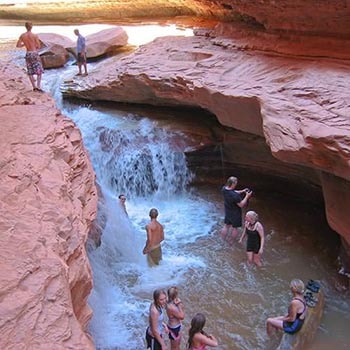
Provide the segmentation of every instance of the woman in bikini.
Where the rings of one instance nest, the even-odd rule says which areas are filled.
[[[154,350],[167,350],[167,347],[163,338],[163,332],[168,333],[167,325],[163,322],[164,312],[164,308],[167,302],[167,296],[164,290],[156,289],[153,294],[153,301],[150,306],[149,319],[149,325],[146,331],[146,335],[147,349]]]
[[[299,279],[293,279],[290,284],[291,291],[293,295],[293,297],[288,309],[288,314],[285,316],[280,316],[267,319],[266,326],[267,334],[270,335],[272,334],[274,330],[282,330],[287,333],[293,334],[299,331],[303,325],[306,314],[307,308],[303,295],[304,293],[304,283]]]
[[[189,350],[206,350],[206,346],[214,347],[218,346],[218,341],[213,335],[209,335],[203,330],[206,320],[205,316],[201,313],[197,313],[191,321],[191,327],[189,331],[188,347],[186,348]]]
[[[168,321],[169,337],[171,346],[171,350],[180,350],[181,335],[182,337],[181,330],[182,326],[181,321],[185,318],[182,301],[178,298],[178,291],[177,287],[170,287],[168,290],[168,302],[166,307],[166,311],[168,316]]]
[[[254,211],[249,211],[246,213],[245,220],[244,229],[241,237],[239,241],[241,243],[246,234],[248,236],[247,241],[247,248],[246,246],[248,265],[253,263],[260,267],[262,266],[261,260],[261,256],[263,252],[264,244],[264,229],[262,225],[258,220],[258,214]]]

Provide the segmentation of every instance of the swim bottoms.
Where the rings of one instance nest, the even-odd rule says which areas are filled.
[[[28,75],[39,75],[43,73],[44,71],[40,57],[38,53],[39,52],[32,51],[28,51],[26,54],[25,58],[27,67]]]

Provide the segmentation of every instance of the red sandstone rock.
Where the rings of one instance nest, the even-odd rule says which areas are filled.
[[[86,36],[87,58],[93,58],[101,56],[119,47],[127,45],[128,39],[128,35],[122,27],[116,27],[112,28],[109,28],[90,35]],[[76,46],[68,48],[76,56]]]
[[[68,51],[63,48],[62,46],[58,45],[51,45],[50,47],[46,47],[40,50],[40,55],[42,63],[44,68],[58,68],[64,66],[65,64],[68,60],[69,56]]]
[[[11,6],[0,5],[3,17],[10,19],[27,18],[36,21],[66,21],[70,19],[74,21],[78,19],[98,23],[109,21],[125,21],[132,18],[136,19],[157,18],[173,18],[177,16],[196,16],[216,18],[224,22],[242,20],[271,32],[282,31],[288,33],[295,32],[321,36],[335,36],[345,38],[350,36],[350,6],[348,0],[334,0],[330,1],[310,0],[211,0],[180,0],[176,1],[160,0],[135,0],[131,1],[119,0],[98,0],[94,1],[86,0],[72,1],[66,0],[48,2],[32,2],[27,6],[22,6],[18,3]]]
[[[31,91],[28,79],[21,70],[3,62],[0,66],[0,116],[1,122],[0,141],[2,155],[0,165],[1,184],[0,199],[1,212],[0,259],[1,272],[0,277],[0,334],[0,349],[82,349],[86,350],[94,348],[92,340],[86,332],[87,324],[91,316],[91,311],[87,304],[87,298],[92,286],[91,272],[85,248],[88,232],[96,214],[97,199],[93,171],[79,131],[72,121],[65,117],[55,108],[53,100],[48,95]]]
[[[217,45],[217,37],[212,42],[207,36],[197,37],[159,38],[128,56],[121,59],[112,58],[105,61],[90,74],[88,79],[78,80],[63,87],[64,94],[94,100],[108,100],[122,102],[172,106],[197,106],[210,111],[215,114],[221,124],[265,138],[272,154],[281,161],[292,164],[298,164],[316,170],[315,175],[321,184],[322,173],[332,176],[332,183],[322,180],[326,203],[328,221],[330,226],[350,242],[350,217],[344,213],[343,203],[349,202],[350,190],[343,192],[341,201],[337,201],[337,192],[333,189],[344,186],[349,190],[350,169],[350,108],[348,102],[350,87],[350,73],[348,61],[283,56],[236,48],[232,44],[226,48]]]

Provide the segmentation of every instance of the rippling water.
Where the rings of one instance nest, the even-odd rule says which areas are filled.
[[[333,349],[344,350],[350,347],[350,335],[348,331],[350,304],[348,297],[332,289],[338,243],[336,235],[327,227],[323,208],[275,193],[272,178],[270,191],[262,190],[259,174],[239,179],[251,185],[255,193],[248,207],[257,211],[265,228],[267,239],[264,255],[264,266],[260,269],[247,267],[244,246],[237,243],[232,247],[222,242],[218,234],[223,222],[223,206],[220,192],[221,180],[215,185],[191,187],[190,182],[193,175],[187,168],[185,156],[169,140],[182,134],[181,130],[171,130],[140,114],[120,111],[115,108],[86,107],[62,103],[58,90],[60,80],[73,72],[74,66],[44,73],[44,89],[52,91],[64,113],[72,118],[82,131],[85,144],[88,149],[104,196],[101,211],[107,219],[100,248],[90,248],[89,255],[93,270],[94,288],[88,302],[95,313],[89,327],[98,349],[127,349],[144,350],[144,335],[147,323],[148,309],[154,289],[177,285],[186,309],[184,347],[189,323],[192,316],[200,311],[207,315],[207,330],[217,336],[220,349],[274,349],[279,339],[266,337],[265,321],[268,316],[284,314],[289,301],[289,281],[296,277],[303,279],[321,279],[326,295],[325,313],[314,344],[308,350]],[[154,206],[160,211],[159,220],[165,227],[165,241],[163,247],[163,260],[159,267],[149,269],[142,251],[146,236],[144,227],[148,221],[148,210]],[[119,208],[117,197],[121,191],[127,194],[128,218]],[[171,110],[163,118],[171,118]]]

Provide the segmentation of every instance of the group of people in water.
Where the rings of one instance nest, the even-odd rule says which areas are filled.
[[[180,346],[182,337],[182,322],[185,317],[183,304],[178,295],[178,288],[174,286],[168,289],[167,293],[161,289],[156,289],[153,293],[153,301],[150,306],[149,315],[149,324],[146,331],[146,341],[148,350],[168,350],[165,340],[164,333],[168,335],[170,342],[170,350],[180,350]],[[207,334],[204,330],[206,319],[204,313],[197,313],[192,319],[188,334],[187,349],[192,350],[205,350],[207,346],[214,347],[218,346],[218,341],[213,335]],[[164,323],[164,313],[167,314],[168,321]]]
[[[238,183],[238,179],[232,175],[228,179],[222,189],[222,192],[224,200],[225,216],[224,221],[224,226],[221,232],[222,238],[232,245],[237,238],[239,233],[238,229],[242,226],[242,208],[246,207],[253,193],[251,189],[247,188],[240,190],[236,189]],[[261,257],[263,251],[265,239],[264,230],[263,226],[259,220],[258,214],[254,211],[248,211],[245,215],[245,220],[241,237],[239,239],[240,244],[247,235],[246,251],[248,264],[254,264],[258,266],[262,266]]]
[[[221,233],[223,239],[232,245],[239,235],[239,229],[244,226],[238,242],[242,242],[247,235],[246,251],[248,264],[254,264],[258,267],[262,266],[261,256],[263,252],[265,240],[264,228],[255,211],[250,210],[246,212],[244,224],[242,218],[242,209],[246,207],[254,191],[247,188],[240,190],[236,189],[238,182],[236,177],[230,176],[222,188],[222,192],[224,200],[225,213],[224,226]],[[172,287],[166,292],[161,289],[155,290],[149,312],[149,323],[146,333],[147,350],[168,350],[165,339],[167,334],[170,339],[171,350],[180,350],[182,322],[185,316],[182,302],[179,297],[177,287]],[[268,335],[272,334],[274,330],[282,330],[287,333],[293,334],[300,330],[305,318],[307,307],[304,297],[304,283],[299,279],[293,279],[289,285],[293,296],[286,315],[268,318],[266,322],[266,330]],[[146,226],[147,238],[143,253],[147,255],[148,261],[150,266],[158,265],[162,257],[161,243],[164,239],[164,230],[162,225],[157,221],[158,213],[157,209],[152,208],[149,213],[151,221]],[[207,334],[203,329],[206,321],[205,314],[197,313],[192,319],[188,334],[187,349],[192,350],[205,350],[207,346],[212,347],[218,346],[218,340],[212,335]],[[167,313],[168,323],[164,322],[164,313]],[[118,197],[123,202],[124,194]],[[125,200],[121,205],[125,207]]]
[[[33,24],[30,22],[25,22],[26,32],[21,34],[16,44],[16,47],[19,48],[25,47],[26,49],[25,62],[26,60],[27,73],[34,92],[43,92],[41,85],[42,75],[44,71],[43,65],[39,54],[39,50],[41,49],[42,45],[37,34],[32,33]],[[78,29],[74,29],[74,33],[77,37],[76,51],[78,71],[77,76],[88,76],[87,66],[86,49],[86,44],[85,39],[80,33]],[[82,68],[85,68],[83,73]]]

